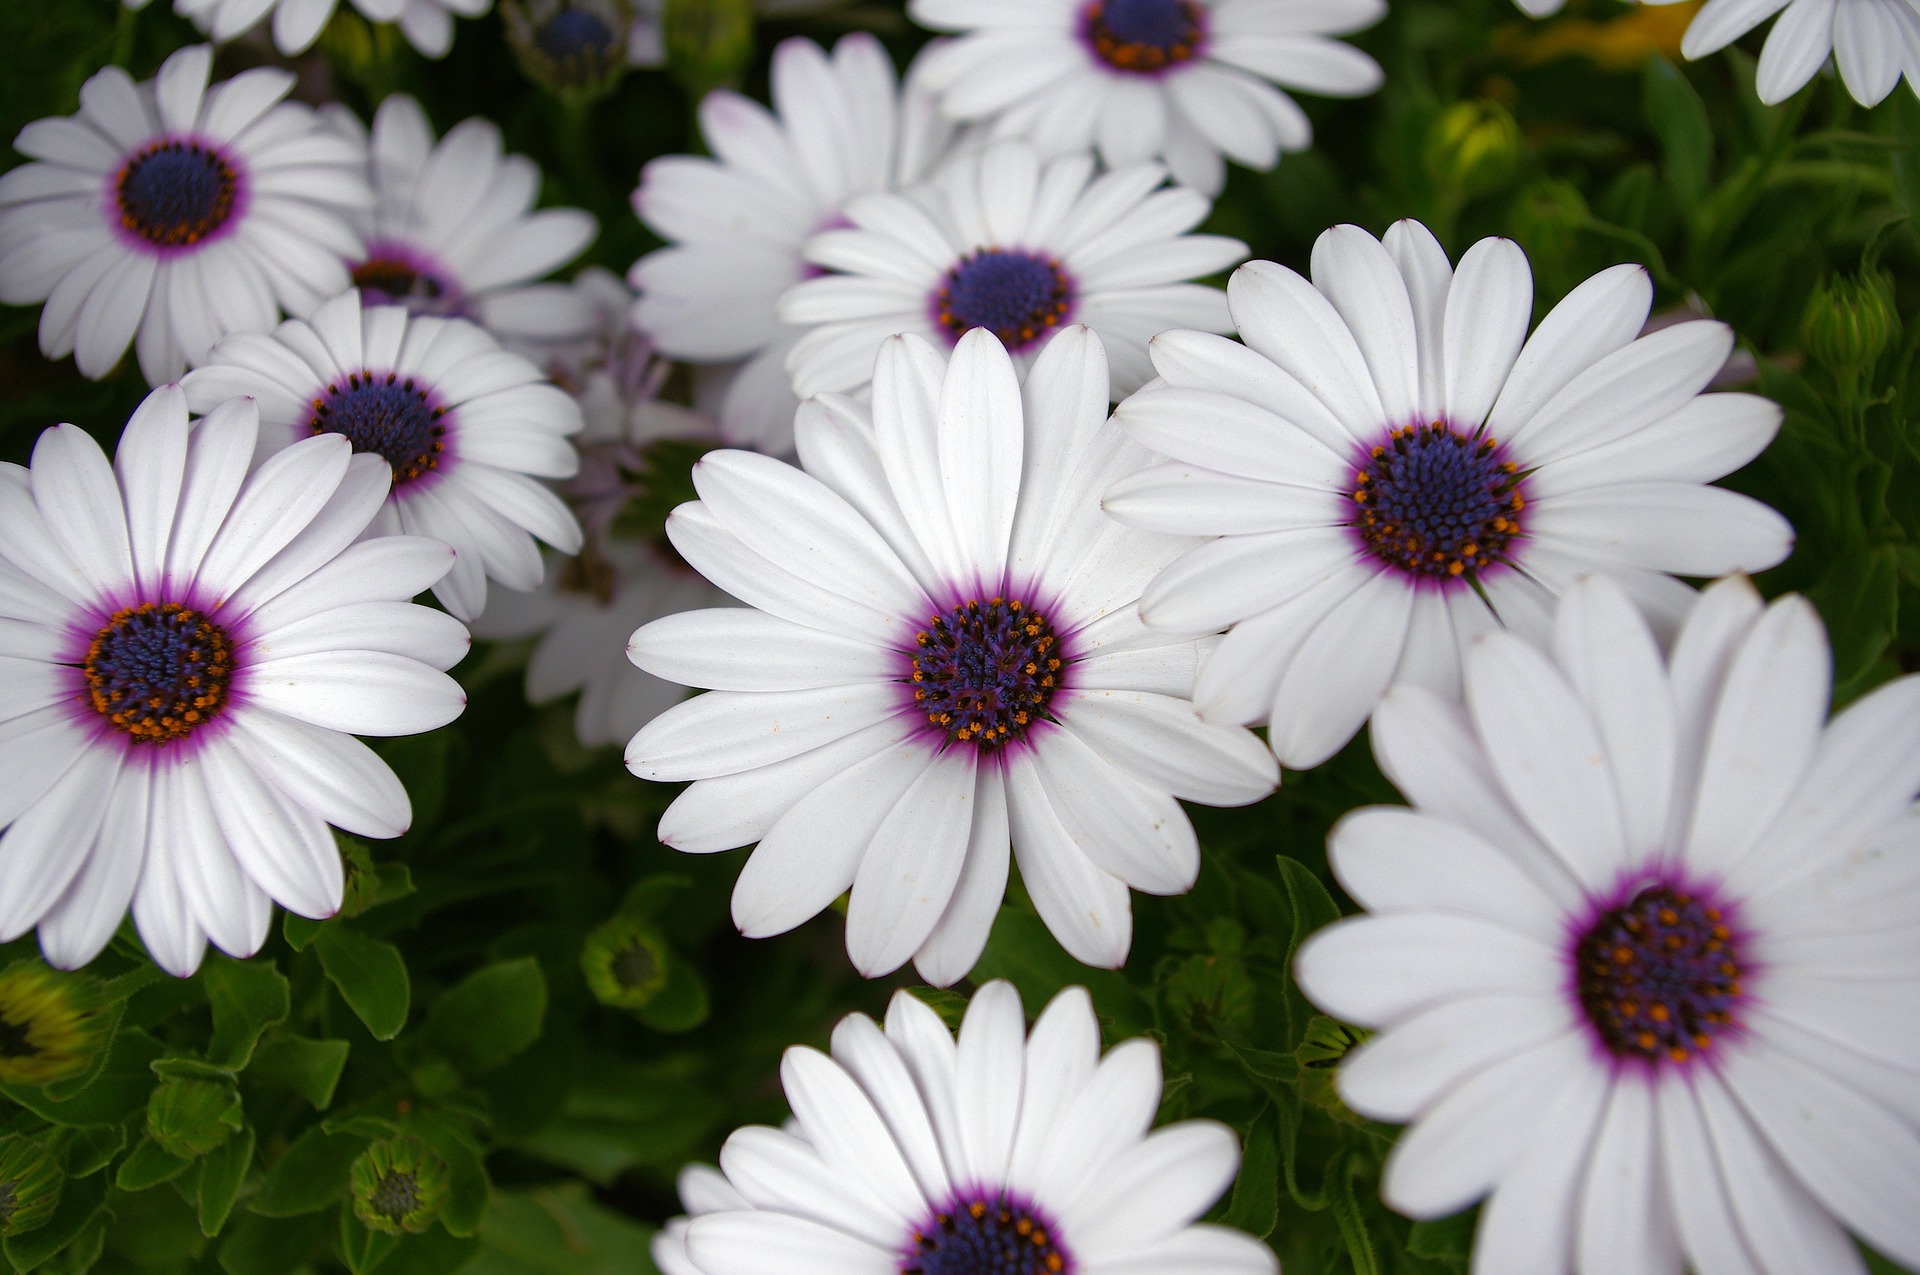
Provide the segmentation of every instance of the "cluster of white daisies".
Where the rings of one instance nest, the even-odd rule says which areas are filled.
[[[719,91],[699,108],[710,155],[649,164],[633,205],[668,245],[614,276],[541,283],[593,238],[585,213],[535,209],[540,174],[478,119],[437,138],[415,102],[390,97],[371,123],[286,101],[292,77],[261,68],[209,87],[210,49],[180,51],[146,84],[110,67],[84,85],[79,115],[30,124],[0,185],[0,300],[41,303],[41,348],[103,377],[132,349],[153,390],[109,456],[67,424],[0,479],[0,941],[34,930],[55,965],[90,961],[129,912],[158,964],[186,975],[211,944],[242,956],[264,943],[273,905],[326,917],[343,895],[333,829],[392,838],[409,824],[408,794],[360,736],[430,731],[459,715],[467,636],[542,636],[527,677],[536,701],[581,690],[577,729],[649,780],[686,781],[658,836],[690,854],[752,846],[732,902],[744,934],[781,934],[847,895],[846,950],[860,971],[957,983],[982,953],[1016,860],[1031,901],[1066,951],[1096,967],[1127,959],[1132,895],[1190,889],[1201,851],[1181,803],[1251,804],[1361,731],[1412,807],[1356,811],[1333,834],[1333,868],[1366,912],[1314,936],[1296,973],[1321,1008],[1377,1032],[1340,1072],[1356,1111],[1409,1125],[1386,1169],[1387,1200],[1413,1217],[1443,1216],[1482,1198],[1478,1275],[1863,1271],[1848,1231],[1920,1268],[1920,681],[1896,680],[1829,722],[1830,652],[1805,601],[1762,602],[1742,576],[1785,559],[1793,533],[1772,509],[1710,484],[1756,457],[1781,423],[1769,401],[1707,390],[1733,349],[1728,327],[1700,320],[1645,333],[1653,287],[1633,265],[1590,278],[1533,327],[1533,278],[1514,243],[1486,239],[1454,261],[1420,224],[1328,230],[1304,275],[1246,257],[1240,242],[1199,233],[1227,161],[1264,168],[1311,138],[1290,90],[1366,94],[1380,68],[1338,38],[1382,17],[1381,0],[911,0],[911,15],[943,32],[902,79],[869,36],[775,52],[771,108]],[[1150,1044],[1101,1045],[1085,994],[1067,993],[1027,1032],[1017,997],[985,986],[956,1039],[911,996],[786,1060],[793,1126],[739,1131],[656,1246],[667,1275],[1271,1272],[1269,1249],[1196,1221],[1234,1177],[1232,1136],[1203,1122],[1149,1132],[1161,1082]],[[1856,97],[1883,98],[1920,48],[1920,13],[1899,0],[1708,0],[1688,51],[1715,49],[1782,8],[1761,60],[1762,95],[1791,93],[1833,54]],[[621,517],[663,439],[715,443],[658,537]],[[272,16],[282,49],[311,43],[334,0],[176,0],[223,38]],[[353,3],[435,53],[470,2]],[[659,401],[675,362],[694,365],[692,408]]]

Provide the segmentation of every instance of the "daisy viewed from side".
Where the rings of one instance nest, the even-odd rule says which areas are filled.
[[[190,18],[214,39],[222,42],[235,38],[270,17],[274,45],[282,54],[295,55],[310,48],[335,14],[340,0],[174,0],[175,12]],[[352,8],[372,23],[396,23],[414,49],[431,58],[443,57],[451,47],[454,16],[480,18],[491,6],[491,0],[351,0]]]
[[[1107,165],[1116,169],[1162,157],[1178,181],[1212,196],[1224,185],[1224,156],[1253,169],[1272,169],[1282,152],[1304,150],[1311,142],[1311,124],[1284,88],[1347,98],[1377,91],[1383,74],[1371,57],[1335,39],[1375,24],[1386,12],[1385,0],[910,0],[909,15],[924,26],[962,36],[923,55],[925,80],[952,119],[989,122],[996,137],[1027,137],[1050,155],[1096,148]]]
[[[270,334],[242,334],[226,339],[183,383],[191,407],[202,413],[236,395],[258,400],[262,457],[316,433],[340,434],[359,452],[378,454],[391,465],[390,494],[373,527],[377,534],[418,534],[444,540],[458,551],[452,570],[434,588],[436,598],[463,620],[481,614],[489,578],[523,591],[538,586],[544,569],[534,537],[570,554],[581,546],[580,527],[562,500],[535,478],[571,478],[580,460],[568,437],[582,428],[579,406],[524,357],[502,350],[490,334],[463,320],[415,316],[396,306],[362,307],[358,292],[349,291],[317,310],[310,321],[288,320]]]
[[[598,226],[591,214],[572,208],[534,209],[542,175],[526,156],[504,154],[499,129],[478,116],[459,123],[436,145],[431,125],[415,98],[397,93],[381,102],[370,133],[344,106],[326,108],[328,121],[369,153],[376,203],[358,223],[366,248],[347,264],[366,304],[400,304],[415,313],[471,319],[505,341],[553,342],[586,337],[598,318],[577,292],[561,282],[536,282],[578,256],[592,242]]]
[[[1136,532],[1101,514],[1097,491],[1148,456],[1105,421],[1108,368],[1097,337],[1078,326],[1054,338],[1021,388],[1009,354],[984,330],[966,336],[948,363],[919,337],[892,337],[881,352],[872,412],[842,397],[809,403],[798,422],[801,469],[750,452],[711,452],[692,471],[701,500],[677,508],[666,524],[673,545],[693,567],[748,606],[691,612],[641,628],[629,647],[636,665],[667,679],[711,690],[659,716],[628,745],[628,767],[647,780],[695,780],[662,817],[661,841],[696,854],[757,843],[732,896],[735,923],[752,938],[786,932],[852,889],[845,938],[855,967],[874,977],[912,960],[927,981],[947,986],[967,973],[982,950],[1008,880],[1010,849],[1038,911],[1068,952],[1091,965],[1119,966],[1131,941],[1130,887],[1167,895],[1190,889],[1200,866],[1195,834],[1176,797],[1229,806],[1258,801],[1278,782],[1271,756],[1248,731],[1202,722],[1187,698],[1205,641],[1150,631],[1135,614],[1138,588],[1190,541]]]
[[[1755,87],[1762,102],[1780,103],[1801,89],[1832,59],[1849,94],[1862,105],[1875,106],[1888,96],[1904,74],[1920,73],[1920,10],[1906,0],[1889,3],[1878,0],[1708,0],[1687,29],[1681,50],[1690,61],[1718,52],[1772,16],[1779,14],[1765,41],[1758,65]]]
[[[137,84],[120,68],[107,66],[83,85],[78,115],[38,120],[20,131],[15,147],[35,161],[0,176],[0,299],[14,305],[41,302],[40,349],[52,359],[72,354],[83,376],[103,378],[134,343],[143,375],[155,385],[177,376],[225,334],[269,329],[284,312],[304,315],[348,284],[343,260],[360,249],[347,215],[370,204],[363,149],[322,129],[307,106],[280,101],[294,85],[291,73],[271,68],[253,69],[208,88],[211,49],[197,45],[169,56],[153,81]]]
[[[1832,663],[1817,613],[1797,596],[1766,606],[1743,578],[1708,588],[1684,622],[1668,659],[1626,593],[1602,577],[1577,582],[1561,602],[1548,653],[1506,634],[1484,634],[1467,659],[1464,707],[1412,687],[1396,688],[1375,716],[1375,754],[1413,806],[1350,813],[1332,832],[1329,859],[1344,888],[1369,911],[1310,937],[1296,960],[1301,989],[1328,1013],[1381,1032],[1342,1065],[1338,1091],[1356,1111],[1409,1125],[1387,1161],[1382,1189],[1390,1205],[1417,1218],[1449,1215],[1484,1195],[1473,1262],[1475,1275],[1725,1272],[1862,1273],[1867,1269],[1843,1226],[1911,1270],[1920,1261],[1920,810],[1920,678],[1900,678],[1827,720]]]
[[[71,969],[90,961],[111,938],[128,907],[154,961],[178,977],[194,972],[209,941],[234,956],[250,956],[267,937],[273,901],[306,917],[330,916],[341,904],[344,875],[329,823],[361,837],[398,837],[412,819],[406,792],[388,766],[352,735],[407,735],[446,725],[466,703],[459,685],[443,673],[467,652],[467,631],[451,617],[409,601],[447,572],[454,555],[444,543],[406,535],[357,542],[379,513],[389,482],[387,464],[329,436],[296,443],[249,473],[259,426],[250,400],[224,402],[190,430],[184,392],[170,385],[153,393],[127,424],[112,465],[89,435],[68,424],[42,434],[28,468],[0,465],[0,684],[6,689],[0,751],[0,942],[36,928],[48,962]]]
[[[729,441],[773,453],[790,452],[796,399],[790,388],[785,359],[800,332],[776,319],[776,301],[788,287],[818,271],[801,257],[806,240],[823,228],[841,223],[841,209],[852,196],[917,180],[947,146],[949,130],[924,94],[897,86],[892,64],[880,42],[865,33],[843,37],[830,56],[807,39],[788,39],[775,50],[771,72],[773,111],[731,90],[709,93],[699,108],[701,127],[714,158],[675,155],[648,163],[632,201],[639,218],[669,244],[639,259],[629,276],[640,295],[634,321],[668,357],[714,366],[727,379],[717,411]]]
[[[1208,716],[1227,722],[1269,722],[1269,742],[1284,765],[1305,769],[1329,758],[1357,732],[1392,681],[1457,693],[1461,653],[1475,634],[1498,626],[1544,640],[1555,596],[1581,573],[1600,569],[1618,577],[1668,634],[1694,595],[1675,575],[1709,576],[1768,567],[1786,558],[1793,534],[1780,515],[1748,497],[1706,485],[1752,460],[1778,431],[1780,408],[1750,394],[1700,394],[1726,362],[1734,336],[1723,324],[1692,320],[1640,338],[1653,294],[1644,268],[1618,265],[1579,285],[1528,335],[1533,295],[1529,263],[1512,241],[1485,239],[1463,255],[1457,274],[1425,227],[1401,221],[1380,242],[1353,225],[1327,231],[1313,249],[1312,282],[1272,262],[1252,262],[1234,275],[1228,295],[1245,346],[1202,333],[1166,332],[1151,347],[1160,382],[1120,405],[1116,423],[1171,462],[1122,479],[1106,495],[1108,511],[1153,531],[1220,537],[1189,552],[1146,588],[1140,609],[1148,623],[1190,633],[1233,626],[1203,671],[1194,698]]]
[[[974,327],[992,331],[1024,369],[1056,330],[1081,323],[1100,335],[1112,369],[1114,398],[1130,393],[1153,375],[1145,350],[1152,336],[1174,326],[1221,332],[1232,330],[1224,292],[1190,281],[1224,270],[1246,258],[1246,244],[1228,237],[1187,233],[1207,217],[1210,201],[1190,189],[1163,187],[1165,169],[1150,163],[1095,176],[1090,153],[1045,162],[1024,142],[1005,142],[953,158],[925,187],[909,193],[876,193],[850,201],[843,212],[851,228],[826,230],[806,244],[805,257],[835,273],[797,284],[779,301],[779,318],[807,329],[786,360],[798,395],[862,390],[871,380],[875,355],[884,338],[905,330],[950,347]]]
[[[1152,1130],[1163,1087],[1158,1047],[1144,1038],[1125,1040],[1102,1056],[1099,1025],[1085,989],[1072,986],[1055,997],[1028,1032],[1019,995],[1009,983],[994,980],[975,992],[957,1040],[932,1009],[904,990],[894,995],[882,1027],[863,1014],[849,1015],[833,1031],[830,1054],[800,1046],[786,1051],[780,1077],[795,1118],[785,1130],[753,1125],[737,1130],[723,1147],[719,1172],[698,1165],[681,1174],[681,1197],[693,1216],[671,1220],[654,1238],[651,1250],[662,1275],[760,1275],[769,1270],[878,1275],[1279,1275],[1274,1252],[1244,1232],[1196,1222],[1233,1181],[1240,1157],[1232,1130],[1211,1120],[1188,1120]]]

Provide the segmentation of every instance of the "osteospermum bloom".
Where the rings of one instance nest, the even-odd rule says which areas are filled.
[[[974,327],[991,331],[1025,368],[1055,332],[1072,323],[1090,327],[1106,346],[1116,399],[1136,389],[1153,374],[1145,350],[1152,336],[1173,326],[1221,332],[1232,329],[1224,293],[1190,280],[1222,271],[1246,258],[1246,244],[1223,236],[1186,233],[1208,216],[1210,201],[1190,189],[1163,188],[1165,169],[1146,163],[1096,177],[1090,153],[1045,162],[1024,142],[1005,142],[951,159],[926,187],[909,194],[882,192],[850,200],[843,213],[852,228],[827,230],[807,243],[807,260],[839,272],[798,284],[780,299],[780,319],[810,328],[787,356],[796,394],[859,391],[869,383],[880,342],[896,332],[912,332],[949,347]]]
[[[535,478],[566,478],[578,471],[579,457],[567,436],[581,429],[580,408],[523,356],[504,351],[487,332],[464,320],[414,316],[397,306],[362,306],[358,292],[350,291],[323,306],[307,321],[289,320],[270,333],[227,337],[183,383],[192,408],[203,413],[236,396],[250,396],[259,402],[261,457],[318,433],[344,436],[356,452],[381,456],[391,467],[390,492],[373,526],[376,534],[430,535],[456,548],[454,567],[434,587],[435,596],[458,617],[469,620],[483,611],[488,578],[524,591],[539,586],[544,569],[534,536],[569,554],[581,546],[580,526],[562,501]]]
[[[1906,0],[1890,3],[1879,0],[1709,0],[1691,22],[1682,42],[1682,53],[1691,60],[1719,51],[1778,12],[1778,16],[1763,46],[1756,75],[1756,89],[1762,101],[1771,104],[1785,100],[1806,85],[1831,57],[1848,92],[1862,105],[1875,106],[1891,92],[1902,76],[1920,72],[1920,11]]]
[[[333,16],[340,0],[173,0],[176,13],[189,17],[217,41],[231,40],[271,16],[273,42],[282,54],[298,54],[311,46]],[[421,53],[434,59],[445,55],[452,43],[454,16],[480,17],[491,7],[491,0],[351,0],[352,7],[370,22],[398,24],[403,35]]]
[[[197,45],[168,57],[154,81],[138,84],[117,67],[106,67],[85,82],[78,115],[38,120],[20,131],[15,147],[35,160],[0,176],[0,299],[14,305],[42,301],[40,349],[54,359],[71,353],[84,376],[103,378],[134,342],[142,372],[153,385],[173,378],[227,333],[266,330],[285,312],[305,315],[348,283],[343,261],[360,247],[346,214],[370,204],[363,149],[322,129],[307,106],[280,101],[293,86],[293,75],[273,68],[254,68],[208,89],[211,49]]]
[[[0,942],[35,928],[49,963],[68,968],[88,962],[111,938],[128,907],[154,961],[177,976],[197,969],[208,941],[234,956],[251,955],[267,937],[273,901],[306,917],[330,916],[341,904],[344,874],[329,823],[361,837],[397,837],[412,819],[406,792],[387,765],[352,735],[404,735],[437,728],[461,713],[465,695],[444,671],[467,652],[468,636],[458,621],[409,600],[444,575],[454,558],[446,544],[412,536],[357,541],[379,514],[390,482],[387,464],[327,435],[294,444],[249,473],[259,428],[253,403],[234,399],[189,429],[185,393],[171,385],[153,393],[126,425],[113,466],[88,435],[67,424],[42,434],[28,469],[0,465],[0,621],[5,633],[0,759]]]
[[[1148,622],[1187,632],[1233,626],[1203,672],[1194,696],[1206,714],[1231,722],[1269,721],[1269,741],[1286,766],[1318,765],[1353,736],[1393,680],[1455,693],[1464,646],[1475,633],[1500,626],[1543,640],[1555,595],[1590,569],[1617,575],[1669,633],[1694,592],[1673,575],[1708,576],[1772,566],[1789,553],[1792,529],[1774,511],[1745,496],[1705,485],[1750,461],[1773,438],[1782,417],[1776,404],[1746,394],[1700,394],[1725,364],[1734,336],[1719,322],[1686,321],[1638,339],[1650,310],[1652,285],[1641,266],[1616,266],[1579,285],[1528,335],[1533,293],[1526,256],[1510,240],[1486,239],[1467,251],[1456,274],[1436,240],[1419,223],[1399,222],[1382,243],[1352,225],[1328,230],[1314,247],[1311,281],[1268,261],[1242,267],[1228,293],[1245,346],[1206,334],[1169,332],[1151,350],[1162,382],[1121,404],[1116,422],[1171,463],[1122,479],[1105,499],[1111,514],[1153,530],[1220,537],[1190,552],[1147,588],[1140,608]]]
[[[1196,1221],[1232,1182],[1240,1156],[1232,1130],[1210,1120],[1188,1120],[1150,1131],[1163,1087],[1158,1047],[1146,1039],[1128,1039],[1101,1056],[1100,1029],[1085,989],[1072,986],[1055,997],[1028,1034],[1019,996],[1010,984],[995,980],[976,992],[956,1040],[934,1012],[905,990],[894,995],[883,1028],[861,1013],[844,1018],[831,1036],[831,1054],[796,1046],[784,1058],[780,1076],[795,1117],[785,1130],[753,1125],[736,1131],[721,1150],[721,1173],[698,1166],[681,1175],[682,1200],[696,1216],[671,1220],[653,1240],[652,1253],[663,1275],[758,1275],[770,1269],[850,1275],[1126,1275],[1278,1275],[1274,1253],[1248,1234]]]
[[[711,452],[692,471],[701,500],[675,509],[666,526],[674,547],[715,584],[748,604],[659,620],[633,635],[633,660],[653,674],[712,690],[657,717],[627,748],[628,767],[646,779],[695,780],[662,817],[660,840],[692,853],[758,843],[733,892],[733,919],[748,936],[776,935],[808,919],[851,888],[845,941],[856,967],[874,977],[913,959],[927,980],[944,986],[966,974],[983,948],[1009,874],[1009,848],[1038,911],[1067,951],[1091,965],[1118,966],[1132,937],[1129,886],[1164,895],[1190,889],[1200,865],[1196,836],[1176,797],[1232,806],[1264,797],[1278,780],[1271,758],[1248,731],[1202,722],[1187,699],[1204,641],[1149,631],[1135,613],[1139,585],[1190,542],[1129,530],[1100,513],[1098,489],[1148,457],[1105,420],[1108,368],[1097,337],[1077,326],[1056,337],[1020,387],[1008,353],[985,331],[964,337],[949,364],[919,337],[892,337],[881,352],[872,413],[846,398],[809,402],[797,427],[803,471],[765,456]]]
[[[639,259],[629,277],[640,293],[634,320],[668,357],[724,367],[718,414],[729,441],[777,453],[790,451],[796,399],[790,389],[785,359],[800,331],[776,319],[776,301],[791,284],[818,272],[801,257],[804,244],[819,230],[839,223],[844,202],[857,194],[899,186],[919,178],[948,143],[948,130],[927,98],[910,83],[898,88],[889,55],[869,34],[843,37],[830,57],[810,41],[792,38],[776,48],[771,69],[772,111],[731,90],[709,93],[699,108],[702,131],[714,157],[670,156],[650,161],[632,198],[635,211],[669,245]]]
[[[376,203],[356,224],[366,246],[347,264],[366,304],[400,304],[415,313],[471,319],[507,342],[553,342],[582,338],[592,331],[599,315],[566,284],[535,282],[578,256],[592,242],[598,226],[591,214],[572,208],[533,209],[542,177],[536,164],[525,156],[504,154],[499,129],[478,116],[459,123],[437,145],[426,114],[412,97],[395,93],[380,103],[370,134],[351,111],[335,105],[325,110],[330,122],[369,153]]]
[[[1475,1275],[1865,1271],[1842,1225],[1910,1269],[1920,1260],[1920,810],[1920,679],[1904,678],[1864,697],[1828,723],[1831,658],[1816,612],[1797,596],[1767,606],[1742,578],[1702,593],[1667,657],[1626,594],[1604,578],[1588,578],[1563,598],[1547,653],[1506,634],[1484,635],[1467,661],[1464,708],[1416,688],[1396,688],[1375,717],[1375,754],[1412,806],[1351,813],[1332,833],[1329,858],[1343,886],[1371,915],[1344,920],[1308,939],[1296,962],[1300,987],[1328,1013],[1381,1032],[1344,1062],[1337,1084],[1348,1105],[1375,1119],[1411,1122],[1387,1162],[1382,1189],[1391,1206],[1419,1218],[1451,1214],[1484,1195],[1473,1262]]]
[[[926,27],[965,34],[922,55],[924,80],[948,115],[962,121],[989,121],[996,137],[1027,137],[1051,155],[1096,148],[1107,165],[1118,168],[1162,157],[1179,181],[1212,196],[1224,184],[1224,156],[1253,169],[1271,170],[1282,152],[1304,150],[1311,142],[1311,124],[1284,88],[1341,97],[1369,94],[1382,84],[1381,69],[1370,57],[1332,38],[1371,26],[1387,12],[1384,0],[910,0],[909,15]]]

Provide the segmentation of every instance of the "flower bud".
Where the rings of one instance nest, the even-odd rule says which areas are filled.
[[[370,1146],[353,1164],[350,1173],[355,1215],[369,1228],[390,1234],[424,1232],[437,1218],[448,1187],[449,1170],[440,1156],[415,1136],[383,1140]]]
[[[146,1121],[147,1133],[164,1151],[180,1159],[193,1160],[219,1147],[243,1124],[239,1094],[231,1084],[215,1080],[186,1077],[164,1080],[149,1099]]]
[[[668,984],[670,952],[664,937],[655,927],[623,915],[614,917],[589,934],[581,955],[581,966],[590,989],[602,1005],[625,1009],[639,1009],[653,1000]]]
[[[42,1145],[25,1137],[9,1136],[0,1139],[0,1237],[15,1235],[38,1228],[46,1223],[58,1206],[64,1179],[56,1162]]]
[[[1511,181],[1518,169],[1521,152],[1521,138],[1517,124],[1508,109],[1495,101],[1479,99],[1451,104],[1431,124],[1425,141],[1425,158],[1430,174],[1444,187],[1469,197],[1495,190]]]
[[[1802,341],[1809,355],[1828,369],[1843,372],[1857,372],[1875,363],[1901,327],[1890,278],[1881,271],[1832,276],[1821,283],[1810,298],[1801,326]]]
[[[0,1083],[39,1087],[87,1072],[110,1041],[113,1020],[102,983],[90,976],[54,970],[38,960],[28,959],[0,968]]]
[[[666,0],[662,18],[662,32],[668,65],[693,93],[701,94],[714,87],[734,80],[753,53],[754,13],[752,0]]]
[[[611,92],[634,58],[632,45],[636,16],[630,0],[503,0],[502,13],[512,51],[526,75],[560,97],[591,99]]]

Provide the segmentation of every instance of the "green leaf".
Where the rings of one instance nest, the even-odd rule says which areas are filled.
[[[368,1275],[399,1247],[400,1240],[398,1236],[369,1228],[357,1218],[351,1209],[340,1209],[339,1244],[341,1255],[353,1275]]]
[[[171,1155],[150,1138],[143,1136],[130,1155],[120,1165],[115,1176],[115,1185],[126,1191],[141,1191],[171,1180],[185,1171],[193,1161]]]
[[[692,879],[683,875],[659,874],[642,879],[630,889],[621,904],[618,913],[642,921],[651,921],[669,904],[693,884]]]
[[[314,1040],[296,1036],[277,1036],[261,1042],[246,1073],[250,1081],[294,1091],[316,1109],[323,1110],[330,1105],[350,1052],[349,1042],[342,1040]]]
[[[689,1031],[703,1023],[710,1013],[710,1005],[705,983],[691,964],[676,953],[667,968],[667,981],[653,999],[631,1012],[648,1026],[663,1033],[679,1033]]]
[[[1247,1133],[1240,1169],[1223,1223],[1263,1239],[1273,1232],[1278,1222],[1280,1169],[1277,1138],[1274,1124],[1264,1108]]]
[[[213,953],[202,968],[202,978],[212,1010],[214,1029],[206,1054],[211,1062],[238,1070],[246,1067],[264,1030],[286,1019],[290,1006],[288,981],[269,961],[236,961]]]
[[[68,1130],[63,1145],[65,1160],[65,1172],[68,1177],[85,1177],[104,1169],[126,1145],[127,1132],[123,1125],[101,1125]]]
[[[1015,906],[1003,906],[994,924],[987,946],[971,975],[976,983],[1005,977],[1019,990],[1027,1013],[1036,1014],[1063,989],[1076,984],[1085,986],[1092,996],[1097,1014],[1110,1022],[1114,1037],[1136,1035],[1153,1025],[1151,1016],[1139,993],[1117,972],[1089,969],[1064,951],[1037,915]]]
[[[1683,211],[1691,212],[1703,201],[1710,181],[1713,151],[1713,136],[1706,108],[1697,92],[1678,68],[1658,55],[1647,62],[1644,80],[1644,108],[1661,145],[1668,185]]]
[[[197,1200],[199,1222],[203,1234],[210,1238],[218,1235],[225,1226],[252,1162],[255,1145],[255,1133],[249,1127],[203,1158],[199,1165]]]
[[[65,1185],[58,1208],[45,1225],[24,1234],[7,1237],[0,1249],[17,1272],[32,1271],[82,1235],[102,1211],[109,1185],[106,1174],[98,1174],[84,1179],[71,1180]]]
[[[1902,144],[1892,157],[1892,168],[1895,194],[1902,208],[1911,215],[1920,218],[1920,100],[1910,95],[1895,94],[1886,104],[1894,124],[1896,133]]]
[[[626,1275],[653,1270],[648,1246],[653,1230],[595,1203],[583,1183],[523,1192],[496,1192],[481,1222],[480,1237],[486,1249],[510,1261],[488,1265],[484,1254],[472,1269],[535,1273],[539,1275]]]
[[[480,1249],[480,1241],[474,1237],[457,1237],[441,1229],[435,1229],[422,1234],[398,1237],[399,1243],[379,1265],[379,1275],[451,1275],[464,1269]]]
[[[332,1134],[316,1126],[299,1138],[271,1168],[249,1206],[252,1212],[270,1217],[289,1217],[319,1211],[345,1194],[349,1185],[348,1170],[371,1139],[353,1134]]]
[[[1331,1210],[1338,1226],[1356,1275],[1379,1275],[1380,1267],[1375,1247],[1353,1186],[1354,1179],[1360,1171],[1360,1161],[1349,1157],[1344,1164],[1332,1166],[1327,1177]]]
[[[243,1214],[229,1227],[227,1239],[218,1252],[219,1265],[230,1275],[286,1275],[290,1271],[303,1269],[304,1259],[321,1245],[326,1221],[321,1214],[313,1213],[285,1219]]]
[[[470,1237],[476,1233],[491,1190],[480,1147],[468,1133],[451,1120],[426,1115],[413,1124],[413,1131],[439,1154],[449,1168],[448,1195],[441,1208],[440,1221],[448,1232],[457,1237]]]
[[[1899,593],[1898,561],[1895,546],[1884,544],[1874,548],[1841,555],[1829,573],[1809,595],[1826,622],[1833,648],[1835,687],[1842,691],[1872,669],[1894,636],[1898,621]]]
[[[122,1028],[115,1036],[104,1064],[86,1087],[65,1101],[53,1101],[47,1092],[23,1086],[0,1085],[0,1093],[53,1123],[68,1126],[86,1126],[118,1123],[145,1107],[149,1095],[159,1081],[150,1066],[163,1053],[163,1047],[143,1030]]]
[[[376,1040],[390,1040],[400,1033],[407,1020],[410,1003],[410,984],[404,960],[395,946],[370,938],[336,923],[324,926],[313,941],[325,973]]]
[[[547,992],[545,977],[536,958],[524,957],[480,969],[437,999],[428,1014],[425,1026],[426,1041],[469,1075],[479,1075],[496,1068],[532,1044],[539,1035],[546,1012]]]
[[[162,1080],[206,1080],[228,1085],[237,1079],[238,1073],[235,1069],[216,1065],[193,1057],[165,1057],[154,1060],[150,1069]]]
[[[1445,1217],[1415,1222],[1411,1229],[1408,1244],[1409,1251],[1416,1256],[1442,1260],[1451,1259],[1464,1260],[1469,1255],[1477,1222],[1478,1210],[1476,1206]]]

